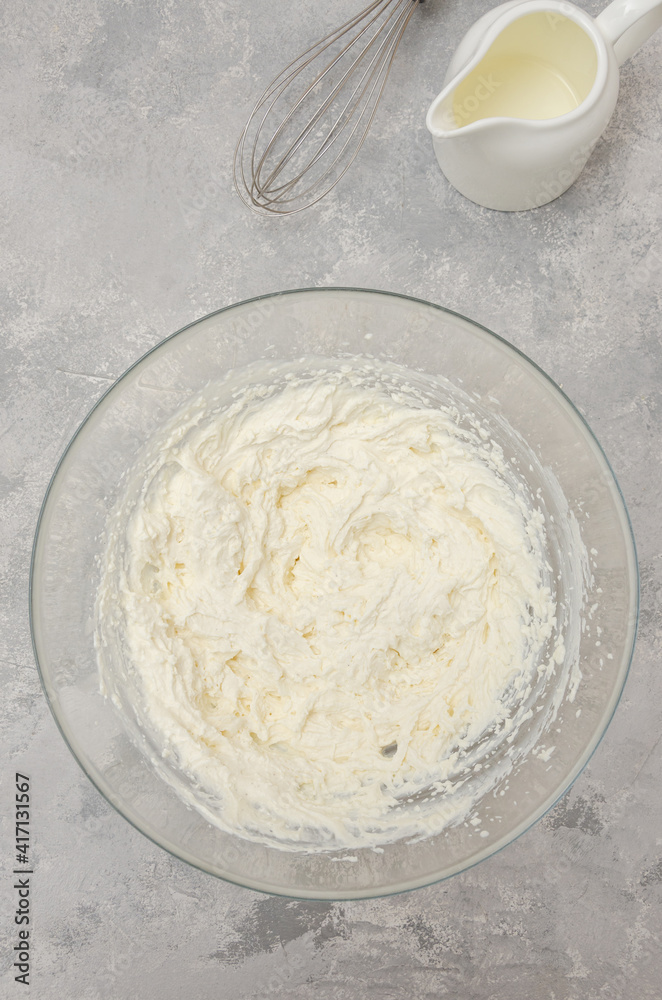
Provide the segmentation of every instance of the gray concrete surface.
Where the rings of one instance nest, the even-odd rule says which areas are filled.
[[[2,745],[0,951],[2,997],[168,1000],[192,996],[207,1000],[433,1000],[654,1000],[662,995],[662,800],[661,545],[662,235],[662,32],[623,68],[619,107],[581,178],[563,198],[534,212],[512,215],[481,210],[450,189],[437,168],[422,120],[461,33],[491,5],[485,0],[428,0],[412,21],[369,142],[343,185],[317,208],[287,221],[264,221],[248,213],[231,190],[231,159],[236,136],[261,85],[291,53],[358,6],[358,0],[311,4],[261,0],[4,0],[0,13],[2,394],[0,404]],[[38,511],[52,468],[78,423],[109,383],[161,337],[213,309],[256,293],[312,284],[349,284],[404,291],[447,305],[489,326],[523,350],[561,384],[589,420],[612,463],[629,506],[638,545],[643,589],[640,633],[632,670],[618,713],[594,758],[564,800],[530,832],[499,855],[444,884],[378,901],[330,904],[269,898],[213,879],[169,857],[115,814],[82,774],[56,729],[41,691],[31,651],[27,613],[28,561]],[[12,776],[17,769],[31,775],[33,788],[33,960],[30,991],[13,981]],[[580,0],[594,14],[601,4]]]

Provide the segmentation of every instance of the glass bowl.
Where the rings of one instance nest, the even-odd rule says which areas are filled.
[[[129,369],[98,402],[72,439],[50,482],[39,519],[32,557],[30,610],[34,650],[46,696],[60,730],[81,767],[107,800],[140,831],[177,857],[209,873],[250,888],[300,898],[345,899],[377,896],[422,886],[464,870],[510,843],[548,810],[576,778],[603,735],[620,697],[633,651],[638,609],[638,578],[634,543],[625,504],[611,469],[590,428],[564,394],[533,362],[495,334],[455,313],[423,301],[396,294],[349,288],[293,290],[246,301],[215,312],[164,340]],[[469,818],[425,839],[398,839],[379,848],[311,853],[268,846],[223,831],[190,806],[177,791],[178,777],[156,766],[111,701],[101,696],[94,640],[94,611],[105,529],[127,472],[140,450],[184,403],[207,386],[260,361],[300,364],[302,358],[323,358],[339,366],[358,356],[403,366],[438,391],[438,398],[480,416],[544,512],[551,578],[555,580],[558,617],[566,635],[565,658],[551,680],[534,687],[530,724],[520,726],[513,741],[504,741],[491,756],[492,778]]]

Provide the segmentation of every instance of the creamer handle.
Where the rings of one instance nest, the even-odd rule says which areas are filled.
[[[613,46],[619,65],[631,57],[656,30],[662,26],[662,0],[615,0],[597,17],[596,22],[603,35]]]

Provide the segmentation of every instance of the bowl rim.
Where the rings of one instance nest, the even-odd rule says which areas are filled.
[[[33,652],[42,689],[55,723],[67,747],[85,775],[110,806],[139,833],[174,857],[209,875],[240,887],[288,899],[337,901],[386,897],[437,884],[472,868],[503,850],[527,832],[561,800],[587,765],[604,737],[620,701],[631,667],[638,629],[640,602],[640,578],[636,545],[631,519],[620,485],[609,460],[587,420],[561,387],[534,361],[520,349],[484,325],[456,311],[417,296],[391,291],[358,286],[319,285],[299,287],[264,293],[234,302],[201,316],[160,340],[129,365],[102,393],[80,422],[59,458],[48,483],[36,522],[30,558],[28,605],[30,634]],[[272,886],[263,880],[242,879],[217,872],[158,834],[145,828],[114,800],[110,786],[103,779],[95,766],[89,766],[85,754],[77,752],[70,737],[65,731],[51,699],[38,651],[35,624],[35,571],[42,526],[52,491],[70,451],[97,409],[129,374],[154,353],[188,330],[222,313],[268,299],[277,299],[292,295],[347,292],[389,297],[419,304],[466,322],[498,342],[533,368],[564,402],[583,428],[610,476],[624,516],[624,539],[632,587],[628,612],[629,642],[624,645],[620,675],[612,693],[602,721],[573,767],[561,783],[530,816],[512,831],[476,853],[468,863],[460,863],[442,875],[425,875],[380,889],[287,891],[281,886]]]

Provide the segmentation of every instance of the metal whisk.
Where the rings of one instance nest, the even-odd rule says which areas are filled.
[[[234,157],[234,179],[236,190],[246,205],[261,214],[291,215],[313,205],[326,195],[344,175],[360,150],[375,115],[399,43],[414,10],[422,0],[374,0],[366,8],[313,45],[291,63],[271,82],[257,102],[239,139]]]

